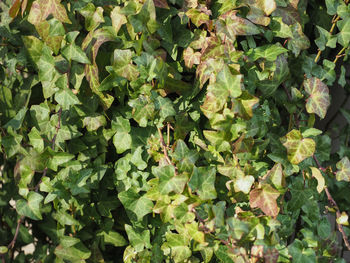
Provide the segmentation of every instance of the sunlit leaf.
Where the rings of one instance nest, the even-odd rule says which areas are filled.
[[[336,179],[339,181],[343,180],[349,182],[350,180],[350,162],[348,158],[349,157],[344,157],[338,162],[337,162],[336,166],[338,170],[336,173]]]
[[[314,77],[306,80],[305,80],[303,84],[306,92],[309,94],[309,98],[307,100],[306,106],[306,110],[310,113],[314,113],[318,115],[319,117],[324,118],[326,114],[328,108],[330,104],[330,100],[329,91],[328,87],[319,79],[318,79]]]
[[[299,130],[292,130],[284,137],[281,140],[283,144],[287,149],[288,156],[288,160],[293,164],[297,164],[314,154],[316,145],[315,144],[314,140],[309,138],[303,138]]]
[[[275,217],[277,216],[279,212],[279,208],[276,201],[280,194],[278,191],[269,185],[265,185],[260,189],[253,189],[250,193],[250,205],[253,209],[254,208],[256,207],[261,209],[266,215]]]
[[[318,168],[312,167],[310,167],[310,168],[312,172],[312,176],[316,179],[318,183],[317,187],[317,191],[320,193],[324,190],[325,186],[325,180]]]

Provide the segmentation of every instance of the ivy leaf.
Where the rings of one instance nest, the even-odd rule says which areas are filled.
[[[349,225],[348,219],[348,216],[346,212],[342,212],[340,216],[341,217],[338,217],[336,221],[338,222],[336,223],[347,226]]]
[[[207,168],[209,167],[194,167],[192,175],[188,185],[192,190],[193,191],[197,192],[200,198],[200,199],[205,200],[215,199],[217,196],[215,185],[216,169],[213,167]]]
[[[312,176],[316,179],[318,183],[317,188],[318,193],[320,193],[324,190],[325,186],[325,180],[318,168],[312,167],[310,167],[310,168],[312,172]]]
[[[115,6],[111,13],[111,16],[112,24],[117,34],[120,29],[122,25],[127,23],[127,20],[125,15],[121,14],[120,9],[121,9],[120,6]]]
[[[136,80],[139,75],[139,73],[136,66],[132,64],[132,58],[135,54],[129,50],[124,50],[116,49],[115,51],[114,49],[113,60],[113,70],[117,75],[125,78],[131,81]]]
[[[132,142],[132,138],[130,134],[131,129],[129,120],[125,119],[122,117],[118,117],[116,118],[116,122],[114,125],[115,130],[116,128],[116,132],[113,138],[113,143],[116,149],[118,154],[120,154],[131,148]]]
[[[329,90],[327,86],[319,79],[314,77],[306,79],[303,84],[306,92],[310,95],[307,101],[306,105],[306,109],[308,113],[313,113],[317,114],[320,118],[324,118],[326,114],[328,108],[330,104]]]
[[[90,258],[91,254],[90,250],[83,245],[83,243],[79,242],[79,243],[73,246],[68,247],[64,247],[60,245],[55,248],[54,252],[57,257],[64,260],[68,260],[72,262],[80,262],[84,260]]]
[[[84,64],[90,64],[91,62],[81,48],[73,43],[71,43],[63,48],[61,51],[61,53],[69,62],[73,60]]]
[[[103,8],[99,6],[100,7],[95,8],[95,7],[92,3],[88,3],[85,7],[79,10],[79,11],[83,17],[84,15],[85,21],[85,26],[86,30],[91,31],[92,31],[97,28],[100,24],[100,23],[104,22],[103,12]]]
[[[89,131],[96,131],[97,129],[106,125],[106,118],[102,115],[97,115],[97,114],[94,116],[90,116],[84,117],[83,122],[83,127],[87,127],[85,128]]]
[[[58,20],[62,22],[71,24],[71,22],[68,17],[67,14],[65,7],[61,4],[60,5],[60,0],[37,0],[32,3],[32,5],[29,13],[28,20],[29,22],[35,25],[45,20],[51,14]]]
[[[167,240],[162,246],[162,250],[167,254],[171,255],[173,258],[175,262],[183,262],[188,258],[190,257],[192,253],[189,247],[188,246],[188,242],[187,238],[183,235],[172,233],[167,232],[165,235]]]
[[[344,156],[339,162],[337,162],[336,166],[338,170],[336,173],[336,179],[339,181],[343,180],[349,182],[350,180],[350,162],[348,158],[348,157]]]
[[[20,215],[28,217],[34,220],[41,220],[42,218],[41,212],[40,209],[40,204],[43,199],[44,199],[43,196],[38,193],[32,191],[28,193],[27,200],[28,201],[21,199],[16,202],[16,210]]]
[[[127,211],[132,217],[133,218],[137,218],[137,220],[142,220],[144,216],[152,212],[153,204],[151,200],[144,196],[140,196],[133,188],[130,188],[129,190],[119,193],[118,196],[119,199]]]
[[[251,49],[247,52],[247,55],[254,61],[260,58],[263,58],[267,60],[268,61],[275,61],[279,55],[280,55],[289,51],[281,46],[282,45],[276,44],[272,44],[270,45],[266,45]]]
[[[117,232],[113,231],[102,231],[97,234],[97,236],[103,237],[105,243],[110,244],[111,244],[116,247],[122,247],[127,245],[128,243],[122,235]]]
[[[148,248],[151,246],[150,243],[150,231],[148,230],[138,231],[133,227],[127,224],[125,224],[125,229],[129,240],[131,245],[132,245],[136,252],[139,252],[143,250],[145,246],[146,247]]]
[[[348,45],[350,41],[350,18],[348,17],[344,19],[337,22],[337,27],[338,27],[340,32],[337,34],[338,40],[339,43],[344,47]]]
[[[234,181],[234,191],[236,192],[240,192],[240,191],[246,194],[248,194],[250,191],[251,187],[253,184],[255,180],[253,176],[250,175],[246,176],[242,175],[239,173],[237,178]]]
[[[174,159],[180,172],[183,171],[189,172],[191,173],[193,169],[195,163],[199,157],[198,153],[197,151],[189,150],[189,149],[186,144],[183,140],[177,140],[174,155]]]
[[[197,65],[199,65],[200,64],[201,54],[200,52],[194,52],[194,50],[190,47],[188,47],[184,50],[183,55],[186,67],[191,68],[192,68],[194,64]]]
[[[33,127],[28,135],[31,144],[38,152],[42,152],[44,149],[44,143],[43,139],[40,134],[36,127]]]
[[[12,130],[18,130],[22,125],[22,123],[24,119],[27,112],[27,108],[24,107],[19,111],[18,112],[14,118],[13,118],[2,127],[6,128],[11,127],[14,129]]]
[[[219,72],[216,79],[216,82],[208,87],[208,92],[212,92],[214,96],[215,96],[220,100],[221,100],[225,102],[226,100],[229,96],[233,98],[239,97],[242,93],[241,86],[241,81],[242,75],[232,75],[228,67],[228,66],[225,65],[222,71]]]
[[[261,33],[257,26],[248,20],[240,17],[236,15],[237,11],[230,11],[220,16],[218,22],[217,20],[216,27],[218,32],[223,32],[223,28],[225,28],[225,30],[228,34],[229,37],[234,40],[236,36],[238,36],[253,35]]]
[[[269,185],[265,185],[260,189],[253,189],[250,193],[250,206],[253,208],[260,208],[266,215],[275,217],[277,216],[279,212],[279,208],[276,201],[280,194],[276,189]]]
[[[266,175],[266,180],[271,182],[275,188],[279,190],[286,186],[285,178],[285,175],[283,171],[283,169],[281,163],[276,163],[271,170],[268,171]]]
[[[33,36],[23,36],[22,38],[25,46],[28,51],[28,52],[34,63],[37,63],[39,60],[42,54],[42,50],[44,45],[44,43],[37,38]]]
[[[287,149],[288,156],[288,160],[293,164],[298,164],[305,159],[313,155],[314,154],[316,145],[313,139],[307,138],[303,138],[299,130],[292,130],[284,137],[281,140],[283,144]]]
[[[77,96],[73,93],[71,89],[65,88],[60,90],[56,93],[55,94],[55,99],[57,103],[61,106],[62,106],[62,109],[65,110],[69,109],[70,107],[74,105],[81,104]]]
[[[165,195],[171,193],[171,192],[178,193],[178,194],[182,193],[186,184],[188,180],[188,179],[187,175],[183,174],[175,175],[175,169],[173,165],[166,165],[168,166],[158,167],[153,167],[152,172],[155,176],[159,178],[159,189],[160,193]]]

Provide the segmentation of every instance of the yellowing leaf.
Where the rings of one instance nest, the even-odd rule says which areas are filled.
[[[285,176],[283,172],[282,166],[280,163],[276,163],[271,170],[270,169],[266,175],[266,181],[270,181],[277,189],[283,188],[285,185]]]
[[[60,0],[36,0],[32,4],[28,18],[29,22],[35,25],[45,20],[51,14],[58,20],[62,22],[71,24],[71,22],[68,17],[67,14],[65,7],[61,4],[60,5]]]
[[[288,159],[292,164],[298,164],[304,160],[305,159],[313,155],[315,151],[316,144],[315,144],[314,140],[313,140],[309,138],[303,138],[300,132],[300,131],[294,129],[294,130],[291,131],[284,137],[281,140],[283,144],[287,149]]]
[[[306,80],[305,80],[303,84],[306,92],[310,95],[307,101],[306,105],[306,109],[308,113],[313,113],[317,114],[320,118],[324,118],[326,114],[328,108],[330,104],[329,89],[320,79],[313,77]]]
[[[250,175],[246,176],[240,176],[235,180],[234,187],[235,192],[240,192],[240,191],[246,194],[248,194],[250,190],[252,185],[254,182],[254,177]]]
[[[338,181],[342,181],[341,180],[349,182],[350,180],[350,162],[348,158],[349,157],[343,157],[336,165],[336,166],[338,170],[336,173],[336,178]]]
[[[318,171],[320,170],[314,167],[311,167],[312,172],[312,176],[315,177],[318,183],[317,188],[318,193],[320,193],[324,190],[325,186],[325,180],[320,171]]]
[[[194,52],[192,48],[191,47],[187,47],[184,51],[183,54],[186,67],[191,68],[195,63],[196,65],[200,64],[201,53],[199,52]]]
[[[260,208],[266,215],[275,217],[277,216],[279,212],[279,208],[276,201],[280,194],[276,189],[269,185],[265,185],[260,189],[255,189],[250,192],[250,206],[253,208]]]
[[[346,212],[342,212],[340,217],[338,217],[336,221],[337,221],[337,223],[341,225],[345,225],[348,226],[349,224],[348,220],[348,216]]]

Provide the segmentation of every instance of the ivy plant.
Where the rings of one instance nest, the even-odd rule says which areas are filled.
[[[330,90],[338,86],[348,94],[347,72],[350,37],[350,7],[347,0],[98,0],[2,0],[0,4],[0,255],[2,262],[173,262],[177,263],[252,262],[343,262],[341,250],[350,249],[348,228],[350,165],[349,157],[350,111],[341,105],[340,112],[347,121],[341,128],[320,129],[319,122],[328,116],[326,111],[337,101],[331,101]],[[335,229],[327,216],[333,214],[337,220]],[[338,134],[338,147],[333,145],[334,133]]]

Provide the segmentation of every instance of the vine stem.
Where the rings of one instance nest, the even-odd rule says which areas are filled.
[[[18,237],[20,227],[23,222],[25,218],[25,216],[21,216],[17,222],[17,224],[14,236],[13,238],[7,247],[9,248],[7,249],[11,249],[14,247]],[[55,133],[51,141],[51,147],[54,151],[55,149],[56,138],[58,133],[58,132],[61,127],[61,122],[62,108],[60,108],[58,112],[58,123],[56,127]],[[43,172],[43,174],[41,178],[35,187],[35,192],[38,192],[39,190],[40,183],[42,182],[42,178],[46,175],[48,168],[46,167]],[[2,258],[2,262],[4,263],[6,262],[4,256],[4,254],[0,254]]]
[[[158,131],[160,138],[160,140],[162,148],[165,158],[169,165],[170,165],[174,166],[175,170],[175,175],[179,174],[177,172],[177,167],[173,164],[168,155],[167,148],[167,146],[164,140],[161,129],[159,128],[158,127]]]
[[[339,58],[345,56],[345,54],[341,54],[349,47],[345,46],[347,47],[343,47],[338,53],[335,58],[333,62],[335,64],[338,60]]]
[[[332,25],[330,31],[328,32],[332,35],[333,32],[335,28],[336,24],[340,19],[340,16],[338,15],[334,15],[333,19],[332,20]],[[318,52],[314,61],[316,63],[317,63],[319,59],[322,52],[319,48],[318,51]],[[339,57],[338,56],[337,54],[335,61],[332,62],[336,63]],[[346,5],[349,3],[349,0],[346,0],[344,1]],[[342,52],[346,49],[342,48],[345,49]]]
[[[337,221],[341,216],[340,210],[336,202],[332,196],[327,186],[326,188],[324,189],[327,196],[327,198],[329,202],[336,210],[336,215]],[[343,226],[336,221],[338,229],[341,234],[346,247],[350,252],[350,244],[347,236],[345,232],[344,231]],[[320,169],[324,171],[324,169],[320,164],[320,163],[315,155],[313,155],[313,159],[314,159],[316,163],[319,168]]]

